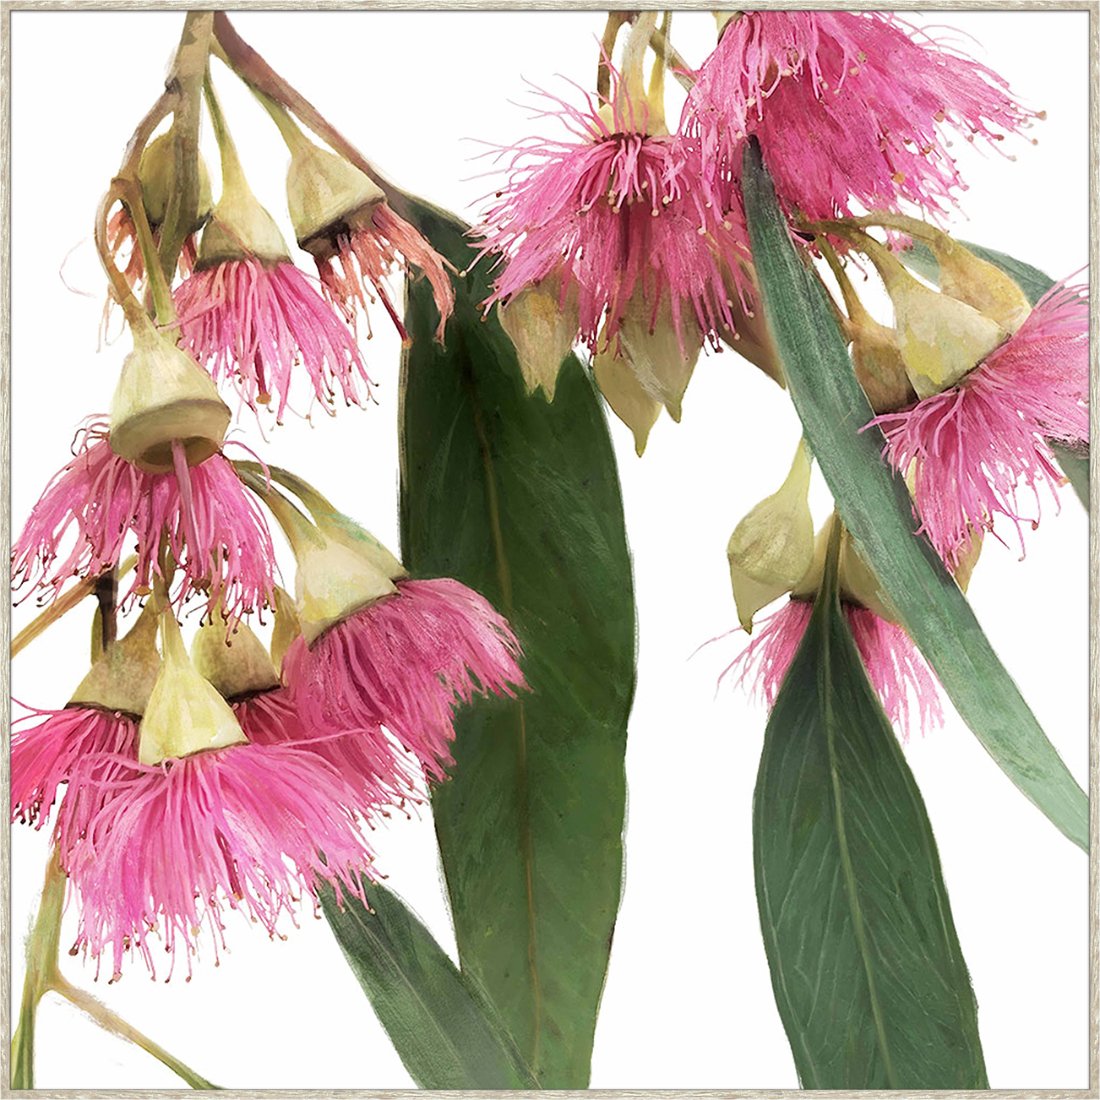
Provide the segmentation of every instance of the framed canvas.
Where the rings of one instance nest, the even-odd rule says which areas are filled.
[[[756,10],[247,3],[240,8],[4,3],[6,541],[12,563],[5,747],[3,1094],[110,1096],[215,1088],[236,1095],[412,1094],[781,1095],[791,1091],[1097,1096],[1096,765],[1089,446],[1095,307],[1097,3],[899,7],[771,4]]]

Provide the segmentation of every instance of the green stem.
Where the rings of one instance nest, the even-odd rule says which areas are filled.
[[[66,878],[60,866],[59,852],[55,846],[48,862],[37,918],[26,944],[26,971],[18,1025],[12,1043],[11,1084],[13,1088],[30,1089],[34,1087],[34,1051],[36,1012],[42,997],[58,980],[58,961],[61,919],[66,887]]]
[[[218,147],[221,161],[223,195],[233,189],[241,189],[251,194],[251,189],[247,182],[235,143],[232,137],[208,71],[203,84],[203,89]]]
[[[173,1071],[193,1089],[211,1090],[217,1087],[127,1022],[90,994],[74,986],[58,974],[51,988],[85,1013],[100,1026],[109,1032],[135,1044]]]
[[[273,120],[291,154],[306,153],[312,148],[312,144],[285,108],[269,96],[255,87],[250,87],[252,94]]]
[[[54,601],[39,615],[13,638],[10,648],[11,656],[15,656],[56,622],[90,595],[95,592],[100,579],[99,577],[87,577],[78,582],[74,587]],[[121,579],[136,565],[136,556],[130,555],[117,569],[117,578]]]

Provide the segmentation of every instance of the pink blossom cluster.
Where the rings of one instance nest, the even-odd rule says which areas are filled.
[[[670,135],[653,122],[649,104],[629,98],[614,71],[611,92],[602,102],[587,96],[583,108],[548,96],[553,106],[542,114],[562,121],[570,137],[533,138],[501,151],[509,173],[478,228],[482,254],[495,256],[493,290],[487,304],[503,303],[554,275],[564,307],[577,303],[577,338],[593,352],[614,345],[627,305],[654,324],[664,303],[683,342],[693,340],[682,324],[687,316],[710,342],[736,334],[736,304],[752,310],[751,256],[740,195],[741,158],[747,140],[757,140],[785,210],[818,219],[846,214],[861,206],[895,211],[904,202],[940,214],[963,184],[949,150],[951,133],[996,143],[1035,117],[1013,100],[1000,77],[886,12],[741,12],[726,26],[714,51],[695,73],[678,129]]]

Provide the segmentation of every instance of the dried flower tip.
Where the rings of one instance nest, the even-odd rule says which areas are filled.
[[[139,729],[139,763],[146,765],[159,764],[169,759],[180,759],[210,749],[223,748],[247,741],[231,709],[215,688],[201,676],[189,659],[173,611],[169,609],[161,613],[162,663]]]
[[[111,406],[110,443],[114,452],[146,472],[163,473],[174,470],[173,442],[182,444],[188,465],[199,465],[219,450],[231,417],[210,376],[189,356],[147,322],[132,328],[134,347],[123,364]]]
[[[799,445],[789,473],[779,490],[756,505],[740,522],[731,535],[727,549],[732,588],[741,626],[751,634],[753,616],[761,609],[792,590],[807,573],[814,561],[814,531],[808,500],[813,456],[803,440]]]

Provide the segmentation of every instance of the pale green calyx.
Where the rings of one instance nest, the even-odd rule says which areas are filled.
[[[169,759],[179,759],[203,751],[247,743],[247,739],[230,707],[215,687],[200,675],[188,657],[174,612],[169,608],[160,615],[162,657],[161,666],[139,729],[139,760],[142,764],[155,765]]]
[[[628,304],[617,335],[619,352],[647,393],[662,404],[676,423],[682,417],[682,402],[701,350],[702,335],[693,316],[683,313],[678,321],[674,321],[668,296],[663,297],[654,318],[650,306],[637,296]]]
[[[276,688],[280,685],[280,678],[272,659],[264,645],[252,630],[243,622],[236,623],[227,635],[227,624],[217,616],[201,625],[192,643],[191,660],[197,672],[215,687],[222,696],[231,700]]]
[[[363,552],[327,536],[276,490],[261,492],[265,503],[284,531],[297,560],[295,595],[298,620],[303,638],[309,646],[329,628],[343,621],[353,613],[397,592],[392,579]],[[254,475],[246,475],[246,483],[256,485]]]
[[[157,616],[151,605],[147,605],[130,631],[121,639],[108,646],[73,693],[69,705],[92,706],[137,717],[144,713],[159,671],[160,657],[156,648]]]
[[[276,668],[281,670],[286,653],[290,646],[301,634],[301,627],[294,598],[281,587],[276,585],[274,592],[274,622],[270,650],[271,660]]]
[[[151,322],[143,318],[132,327],[134,348],[124,361],[111,405],[109,435],[114,452],[142,469],[159,474],[174,469],[173,443],[181,443],[188,465],[198,465],[220,449],[232,413],[221,399],[212,378],[189,355],[156,330]]]
[[[163,222],[177,182],[175,134],[171,130],[154,139],[142,153],[139,166],[139,178],[144,206],[151,225],[156,226]],[[210,177],[203,158],[199,154],[197,161],[199,196],[195,223],[189,227],[193,232],[202,226],[211,212],[212,196]]]
[[[838,566],[838,592],[843,601],[868,609],[885,620],[897,623],[897,614],[876,577],[860,554],[849,532],[841,527]],[[792,591],[793,598],[813,601],[821,587],[828,548],[835,524],[840,522],[834,512],[823,526],[816,537],[812,564],[803,577]]]
[[[812,463],[809,450],[804,441],[799,444],[789,473],[779,490],[759,503],[740,521],[730,538],[727,549],[732,587],[740,623],[747,632],[751,632],[753,617],[758,611],[794,588],[807,573],[814,561],[814,531],[808,500]]]
[[[289,211],[296,238],[301,247],[323,260],[334,253],[334,238],[339,232],[346,232],[348,224],[360,213],[384,201],[384,193],[368,176],[345,159],[304,139],[293,148],[287,176],[287,194]]]
[[[575,290],[569,288],[563,305],[560,290],[560,279],[556,276],[549,276],[540,283],[527,287],[498,309],[498,316],[504,330],[514,344],[527,391],[531,393],[540,388],[544,391],[548,400],[553,401],[558,377],[563,361],[573,347],[579,324]]]
[[[633,433],[636,453],[640,457],[644,453],[650,433],[662,410],[662,403],[648,393],[625,360],[608,349],[595,355],[592,366],[594,379],[603,396],[614,413]]]
[[[1008,332],[999,324],[966,303],[925,286],[907,271],[895,257],[868,237],[860,246],[873,261],[882,277],[894,307],[898,347],[910,381],[919,398],[929,397],[956,384],[976,367],[1008,337]]]
[[[1028,317],[1032,308],[1028,299],[1018,284],[998,267],[979,257],[944,233],[937,232],[930,245],[940,267],[939,285],[942,292],[969,305],[999,325],[1010,335],[1016,332]]]

